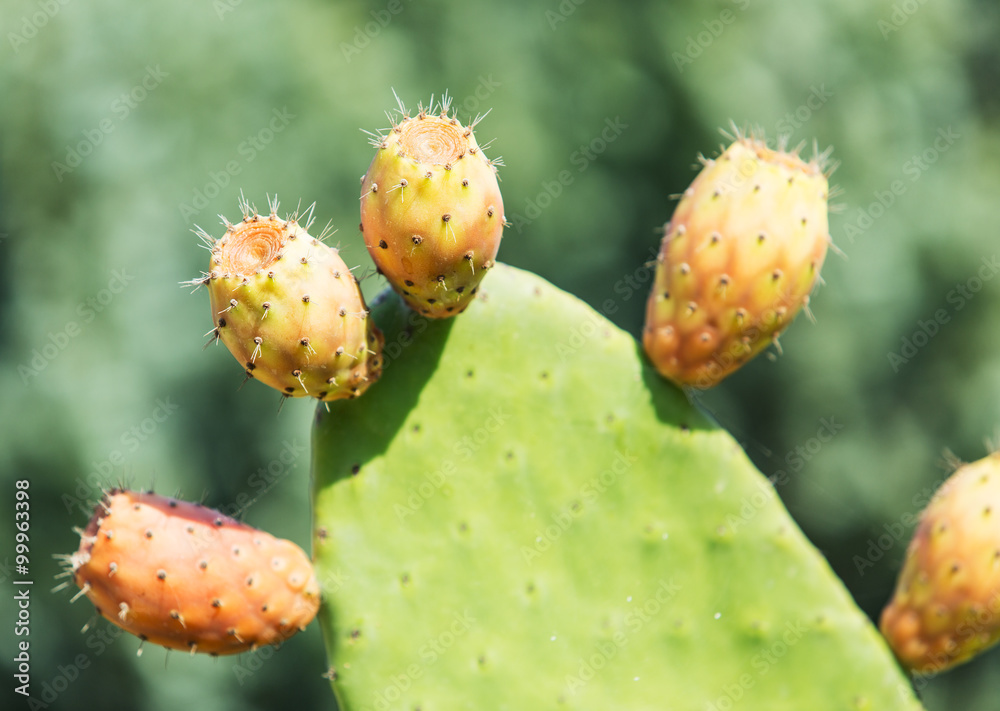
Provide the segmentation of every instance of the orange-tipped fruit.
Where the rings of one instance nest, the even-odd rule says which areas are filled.
[[[446,318],[462,312],[475,296],[484,274],[494,265],[504,225],[504,208],[496,174],[497,160],[488,160],[473,134],[474,122],[466,127],[450,114],[447,95],[441,105],[411,117],[401,108],[401,118],[386,133],[373,136],[376,153],[361,183],[361,230],[368,250],[380,271],[411,308],[430,318]]]
[[[210,333],[223,342],[243,368],[247,377],[259,380],[289,397],[312,397],[322,401],[358,397],[381,376],[383,335],[373,322],[357,280],[337,251],[309,234],[296,215],[285,221],[276,215],[277,203],[272,201],[270,215],[260,215],[243,200],[243,221],[228,225],[225,234],[217,240],[202,232],[198,232],[211,251],[209,272],[187,284],[197,286],[204,285],[209,289],[214,328]]]
[[[670,222],[664,228],[653,289],[648,300],[643,341],[646,352],[659,372],[679,385],[703,388],[714,386],[772,343],[808,302],[830,243],[827,210],[829,188],[825,154],[804,162],[796,152],[770,148],[759,138],[740,135],[717,159],[703,161],[704,167],[683,195]]]
[[[915,673],[933,674],[963,663],[997,643],[1000,638],[1000,453],[994,453],[980,460],[960,467],[938,490],[922,514],[908,549],[892,600],[881,615],[880,628],[902,665]]]

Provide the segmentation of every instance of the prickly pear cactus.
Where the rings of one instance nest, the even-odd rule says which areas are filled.
[[[324,596],[322,619],[335,691],[343,711],[494,709],[653,710],[884,710],[920,709],[884,642],[786,512],[770,486],[730,436],[704,419],[643,360],[639,344],[583,304],[530,274],[498,264],[465,314],[449,321],[428,321],[409,311],[393,293],[373,308],[387,339],[385,381],[359,401],[330,403],[330,411],[318,410],[314,439],[314,557]]]

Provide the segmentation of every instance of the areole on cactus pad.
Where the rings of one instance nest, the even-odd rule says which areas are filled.
[[[447,94],[440,105],[423,108],[412,118],[400,104],[400,118],[388,131],[372,135],[376,154],[361,182],[361,228],[368,251],[382,274],[414,310],[426,316],[441,318],[457,315],[469,305],[485,272],[494,264],[504,225],[504,209],[496,175],[497,159],[488,160],[473,134],[478,119],[466,127],[450,114]]]

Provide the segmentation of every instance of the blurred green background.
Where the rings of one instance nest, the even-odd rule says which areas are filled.
[[[758,359],[699,400],[738,438],[764,473],[776,477],[785,504],[870,615],[876,616],[891,592],[915,515],[944,475],[942,452],[976,460],[1000,423],[1000,304],[998,202],[1000,187],[1000,5],[988,0],[803,0],[796,3],[549,0],[210,1],[6,0],[0,8],[0,543],[0,669],[6,695],[13,686],[13,481],[31,481],[32,708],[215,709],[332,708],[321,638],[316,624],[278,650],[233,658],[191,658],[149,646],[136,658],[137,641],[101,621],[82,635],[90,603],[68,604],[73,590],[51,593],[59,567],[52,554],[74,551],[99,485],[121,482],[202,500],[309,548],[308,441],[313,402],[287,401],[257,382],[238,390],[243,375],[222,346],[201,351],[210,323],[207,295],[179,288],[208,263],[190,230],[195,224],[219,232],[218,212],[236,220],[239,190],[260,207],[275,192],[288,210],[315,202],[320,225],[332,219],[347,263],[359,266],[369,298],[380,289],[358,231],[358,182],[372,155],[361,129],[383,128],[396,91],[410,107],[448,89],[462,120],[493,108],[476,132],[507,163],[500,176],[508,221],[500,259],[538,273],[607,312],[620,325],[638,335],[658,237],[700,154],[713,155],[730,120],[835,149],[840,211],[831,217],[831,234],[847,258],[830,255],[812,305],[817,325],[801,317],[782,339],[783,357]],[[927,709],[1000,709],[1000,651],[921,685]]]

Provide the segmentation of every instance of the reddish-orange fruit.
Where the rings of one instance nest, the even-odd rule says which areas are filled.
[[[909,546],[893,598],[881,615],[880,628],[901,663],[912,671],[925,674],[939,672],[964,662],[1000,641],[1000,453],[994,453],[978,461],[962,466],[942,485],[924,511]]]
[[[80,549],[70,557],[74,581],[102,615],[126,631],[164,647],[218,655],[231,654],[281,642],[307,626],[319,609],[320,591],[311,562],[301,548],[203,506],[153,494],[114,489],[103,497],[81,537]]]
[[[685,192],[663,234],[653,289],[648,300],[643,341],[647,354],[660,373],[680,385],[705,388],[715,385],[773,342],[805,305],[818,277],[830,242],[827,212],[828,188],[824,154],[807,163],[794,152],[769,148],[763,140],[740,135],[716,160],[704,160],[704,168]]]

